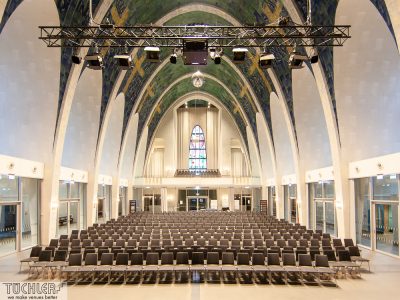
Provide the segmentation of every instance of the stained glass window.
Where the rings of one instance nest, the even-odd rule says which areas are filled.
[[[189,149],[189,170],[206,170],[207,168],[206,146],[204,133],[202,129],[198,124],[193,128],[190,140]]]

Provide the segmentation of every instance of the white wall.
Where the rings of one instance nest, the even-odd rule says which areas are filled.
[[[176,135],[175,131],[174,120],[174,110],[169,110],[164,116],[161,121],[159,126],[155,134],[155,138],[164,140],[164,174],[167,176],[173,176],[176,168],[177,168],[176,164],[175,149],[174,149],[176,144],[174,136]]]
[[[125,152],[123,159],[122,164],[120,167],[120,172],[121,172],[120,176],[124,178],[128,178],[128,180],[132,178],[133,167],[133,163],[135,154],[137,137],[138,115],[139,114],[135,114],[132,121],[130,125],[132,127],[126,137],[127,141],[126,145]]]
[[[266,180],[274,176],[272,160],[272,156],[268,143],[267,136],[267,132],[264,131],[268,129],[263,124],[263,116],[261,113],[257,113],[256,120],[257,120],[257,124],[259,144],[260,151],[261,169],[261,173],[263,180],[264,185],[266,184]]]
[[[109,122],[105,136],[104,142],[104,146],[99,170],[101,174],[112,175],[116,174],[119,154],[121,142],[122,130],[125,99],[124,94],[120,93],[115,99],[109,100],[117,102],[114,105],[113,110],[110,117]]]
[[[278,173],[282,175],[287,175],[295,173],[295,171],[292,153],[289,135],[288,129],[285,122],[284,113],[282,110],[282,105],[278,102],[284,100],[279,99],[275,93],[271,93],[270,100],[271,111],[272,127],[273,136],[276,153],[276,157]]]
[[[354,161],[396,152],[400,151],[400,136],[397,125],[400,112],[400,64],[399,53],[392,36],[383,19],[369,0],[340,0],[336,16],[336,23],[352,25],[351,32],[352,38],[348,40],[343,48],[334,50],[334,62],[336,97],[339,122],[339,128],[343,150],[346,161]]]
[[[43,42],[38,39],[39,33],[38,25],[59,25],[58,13],[54,1],[50,0],[35,1],[31,0],[25,0],[20,4],[7,23],[0,37],[0,136],[1,140],[0,147],[0,153],[32,160],[45,162],[50,160],[52,149],[56,121],[59,91],[60,65],[60,49],[47,48]]]
[[[292,71],[293,85],[294,111],[300,158],[300,163],[307,169],[316,169],[332,165],[332,160],[328,134],[322,106],[316,83],[312,73],[309,68],[305,67],[302,69]]]
[[[79,80],[72,105],[67,128],[65,139],[62,162],[62,166],[67,166],[73,168],[88,170],[93,167],[99,126],[102,85],[102,72],[95,70],[85,69]]]

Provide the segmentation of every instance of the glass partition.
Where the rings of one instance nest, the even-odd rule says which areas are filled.
[[[284,185],[284,219],[292,223],[297,223],[297,185],[293,184],[289,184],[291,185]]]
[[[39,243],[39,189],[40,191],[39,182],[37,179],[25,178],[21,178],[21,184],[22,208],[22,226],[21,230],[22,234],[22,243],[21,247],[22,249],[36,245]]]
[[[334,199],[335,195],[334,188],[334,181],[322,181],[309,184],[310,202],[309,211],[311,228],[318,230],[321,230],[325,233],[329,233],[335,236],[337,235],[336,216],[334,203],[335,203]]]
[[[57,234],[70,234],[72,230],[80,230],[86,228],[86,183],[73,182],[67,181],[59,181],[59,199],[57,229]]]
[[[118,216],[125,215],[126,215],[127,194],[127,187],[125,187],[121,186],[120,189],[119,193],[118,210]]]
[[[372,182],[373,180],[373,199],[376,200],[393,200],[398,201],[398,185],[397,176],[393,174],[394,175],[389,175],[373,177]]]
[[[9,253],[39,244],[39,214],[40,192],[40,180],[36,179],[17,177],[13,175],[0,175],[0,256]]]
[[[360,244],[371,248],[371,214],[370,207],[371,203],[370,192],[370,178],[361,178],[354,181],[355,197],[355,209],[356,217],[355,215],[356,229],[356,240],[357,244]]]
[[[97,213],[97,222],[100,223],[104,223],[109,220],[111,219],[111,211],[112,187],[111,185],[107,185],[99,184],[98,187],[98,192]]]

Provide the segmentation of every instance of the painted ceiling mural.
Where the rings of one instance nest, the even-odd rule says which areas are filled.
[[[247,25],[272,23],[282,16],[289,16],[280,0],[196,0],[165,1],[161,0],[137,0],[133,1],[115,0],[105,16],[116,25],[122,26],[154,23],[162,17],[181,6],[193,3],[200,3],[216,7],[226,12],[241,23]],[[151,83],[145,93],[144,99],[138,99],[139,94],[158,64],[145,62],[143,50],[139,50],[134,57],[134,68],[127,72],[119,89],[126,95],[126,99],[123,130],[125,131],[130,116],[137,101],[145,101],[139,104],[140,128],[146,125],[144,121],[154,108],[154,104],[162,90],[180,75],[188,73],[190,68],[178,64],[172,66],[168,64],[159,72],[170,76]],[[236,96],[243,110],[256,137],[255,115],[257,108],[249,92],[249,87],[241,80],[239,75],[226,63],[215,65],[211,63],[204,68],[206,72],[222,80]],[[276,91],[267,72],[259,68],[257,56],[253,48],[246,62],[238,67],[240,71],[247,79],[255,93],[263,114],[271,130],[271,124],[269,99],[271,91]],[[76,0],[55,0],[59,13],[61,25],[83,25],[88,24],[88,1]],[[117,51],[112,49],[103,49],[102,53],[105,57],[104,61],[101,116],[102,121],[112,91],[120,72],[113,58]],[[168,25],[201,24],[217,25],[229,24],[217,14],[195,11],[179,15],[168,21]],[[293,125],[295,125],[292,91],[292,76],[285,59],[274,63],[274,71],[280,84],[292,118]],[[313,24],[330,25],[334,23],[338,0],[313,0]],[[329,49],[319,49],[320,57],[327,79],[332,97],[333,106],[336,111],[334,89],[333,62],[333,51]],[[71,67],[70,57],[73,51],[69,49],[63,49],[61,59],[60,90],[58,102],[60,110],[67,81]],[[0,24],[0,34],[7,21],[23,0],[8,0]],[[387,24],[393,35],[393,29],[384,0],[369,0],[375,5]],[[276,56],[286,58],[292,49],[277,49],[273,51]],[[295,0],[305,18],[307,9],[306,0]],[[216,98],[221,98],[220,89],[211,90]],[[168,57],[171,50],[164,50],[161,54],[162,59]],[[93,0],[93,11],[95,11],[101,0]],[[232,116],[235,107],[230,107]],[[246,126],[244,121],[237,126]],[[229,57],[229,49],[224,53]],[[155,119],[161,120],[162,114]]]

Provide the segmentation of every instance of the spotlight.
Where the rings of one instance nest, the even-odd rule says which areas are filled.
[[[91,55],[87,55],[85,58],[86,63],[87,61],[87,67],[94,70],[101,70],[103,67],[103,59],[99,52],[97,45],[95,45],[94,48],[94,53]]]
[[[278,21],[278,25],[280,26],[284,26],[288,25],[290,19],[288,18],[290,17],[280,17]]]
[[[93,55],[87,55],[85,58],[86,63],[87,61],[87,67],[94,70],[101,70],[103,67],[103,59],[99,54],[95,54]]]
[[[259,66],[262,68],[266,69],[272,66],[272,62],[276,59],[275,58],[274,54],[261,54],[259,60]]]
[[[144,48],[144,51],[146,51],[146,57],[147,61],[152,62],[159,62],[160,60],[160,49],[161,48],[157,47],[148,46]]]
[[[209,50],[210,58],[215,61],[213,62],[216,64],[221,64],[221,60],[222,52],[223,52],[221,48],[218,49],[214,48],[210,48]]]
[[[318,63],[319,59],[319,57],[317,52],[314,48],[311,53],[310,60],[311,64],[313,64]]]
[[[171,55],[170,58],[170,63],[175,64],[177,63],[177,53],[176,55],[175,53]]]
[[[243,63],[246,57],[246,52],[247,54],[248,50],[247,48],[235,48],[232,50],[233,54],[233,62],[236,63]]]
[[[131,56],[127,54],[122,54],[124,55],[115,55],[114,58],[115,59],[117,60],[120,68],[124,70],[128,70],[128,69],[132,68],[132,60]]]
[[[76,54],[73,54],[71,58],[71,59],[74,64],[78,64],[79,65],[81,63],[82,59],[82,57]]]
[[[292,69],[299,69],[303,68],[303,63],[308,60],[308,57],[304,55],[302,55],[297,52],[292,52],[289,58],[289,68]]]

